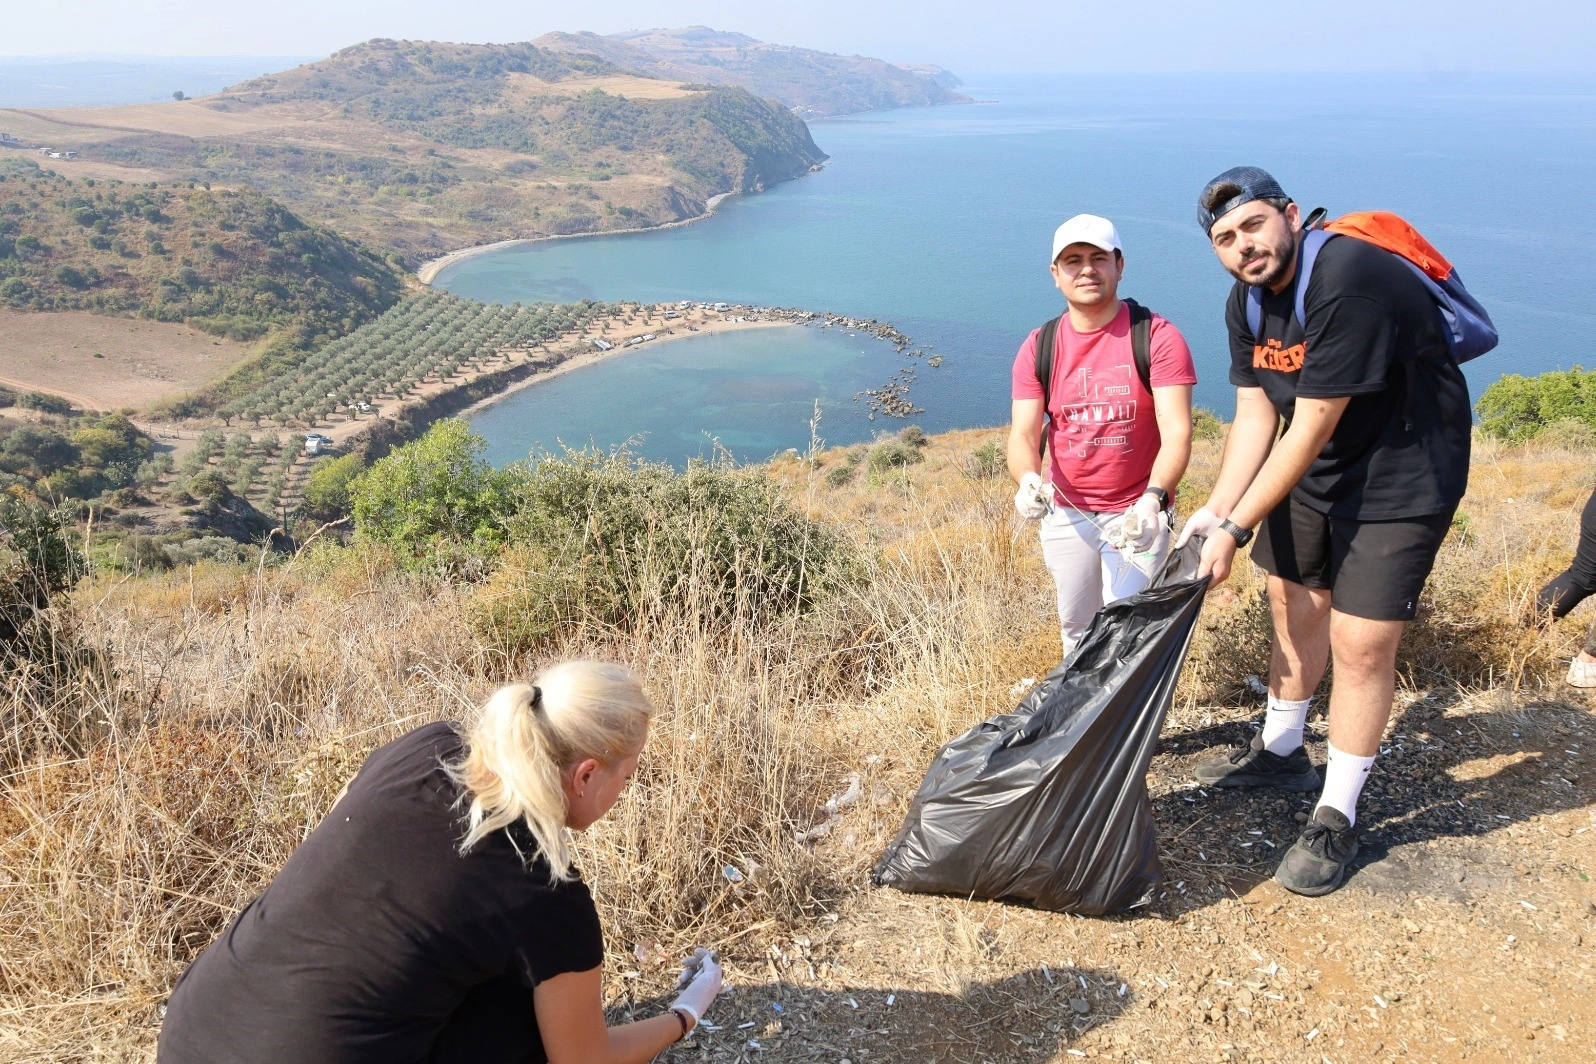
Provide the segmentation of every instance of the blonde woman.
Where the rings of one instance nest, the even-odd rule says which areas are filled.
[[[407,1062],[614,1064],[646,1061],[690,1032],[720,990],[722,975],[715,956],[700,949],[684,969],[682,994],[661,1016],[606,1028],[601,1003],[602,933],[589,890],[576,873],[568,830],[581,831],[609,812],[636,767],[653,711],[636,678],[618,665],[577,660],[554,666],[529,685],[504,687],[489,700],[468,736],[445,722],[423,726],[373,753],[326,818],[294,853],[271,884],[188,969],[171,995],[158,1049],[160,1064],[399,1064]]]

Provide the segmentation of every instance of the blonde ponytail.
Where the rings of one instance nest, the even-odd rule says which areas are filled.
[[[459,847],[463,854],[481,839],[520,820],[526,824],[557,881],[570,880],[573,853],[566,827],[567,809],[561,770],[591,757],[608,766],[626,759],[641,748],[653,710],[637,679],[622,666],[596,661],[570,661],[545,669],[534,685],[518,684],[501,688],[484,704],[478,721],[467,736],[463,758],[447,769],[469,798],[468,829]]]

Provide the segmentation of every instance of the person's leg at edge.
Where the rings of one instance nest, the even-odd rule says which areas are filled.
[[[1044,562],[1055,583],[1062,645],[1062,660],[1069,657],[1083,636],[1093,617],[1103,606],[1103,585],[1098,562],[1101,536],[1089,516],[1071,509],[1058,509],[1041,519],[1039,532]]]
[[[1596,491],[1593,491],[1582,512],[1580,534],[1574,557],[1566,570],[1541,588],[1537,596],[1537,610],[1543,621],[1562,619],[1588,597],[1596,593]]]
[[[1267,707],[1262,738],[1265,750],[1284,757],[1303,745],[1304,726],[1313,695],[1325,674],[1330,652],[1331,593],[1326,589],[1310,588],[1271,574],[1266,580],[1273,624]]]
[[[1396,654],[1407,622],[1396,620],[1375,620],[1332,611],[1329,630],[1336,673],[1330,697],[1330,754],[1325,774],[1326,784],[1318,806],[1338,809],[1352,825],[1356,820],[1356,806],[1391,715],[1394,699]]]

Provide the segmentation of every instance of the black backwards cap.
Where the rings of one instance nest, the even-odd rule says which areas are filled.
[[[1252,166],[1237,166],[1223,172],[1207,183],[1199,197],[1197,217],[1200,227],[1208,234],[1216,220],[1245,203],[1261,199],[1290,199],[1273,176],[1261,168]],[[1222,185],[1235,185],[1241,190],[1229,199],[1209,210],[1205,206],[1213,189]]]

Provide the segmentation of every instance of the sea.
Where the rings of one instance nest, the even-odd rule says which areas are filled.
[[[891,322],[926,354],[911,358],[865,333],[808,326],[674,339],[511,393],[470,418],[498,463],[565,446],[629,447],[646,458],[674,463],[716,452],[755,462],[791,448],[856,443],[913,423],[928,432],[1003,425],[1008,418],[1010,367],[1024,335],[1063,307],[1046,270],[1051,232],[1066,216],[1088,211],[1114,220],[1126,245],[1123,291],[1178,324],[1193,350],[1200,378],[1194,399],[1227,419],[1234,408],[1221,310],[1229,285],[1195,220],[1195,196],[1210,177],[1237,163],[1264,165],[1305,208],[1394,210],[1409,219],[1449,257],[1500,328],[1501,347],[1465,368],[1474,395],[1503,373],[1533,374],[1596,362],[1587,347],[1596,330],[1595,76],[1450,74],[1308,76],[1261,68],[1245,76],[989,77],[964,88],[977,104],[882,111],[811,123],[813,139],[832,157],[823,169],[758,193],[732,197],[697,224],[655,231],[523,244],[465,259],[441,272],[438,287],[483,300],[709,301],[802,308]],[[906,366],[914,375],[908,398],[923,411],[906,420],[870,416],[860,391],[880,386]]]

